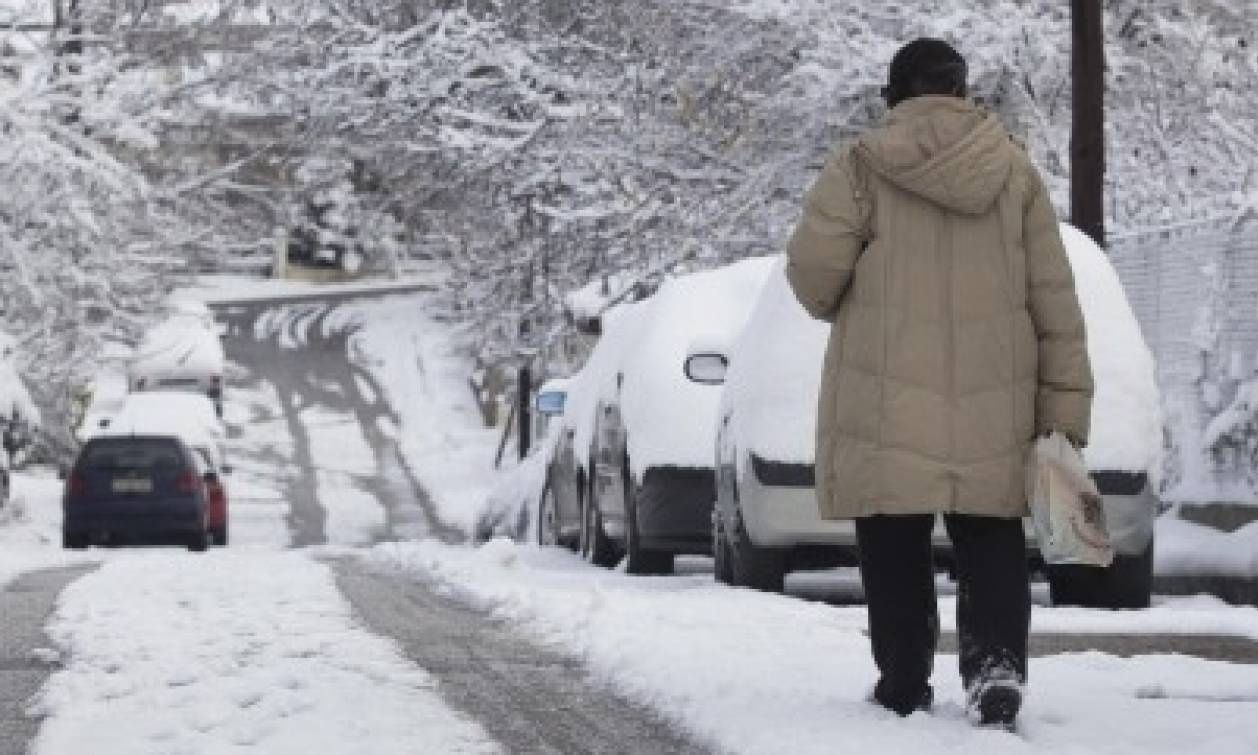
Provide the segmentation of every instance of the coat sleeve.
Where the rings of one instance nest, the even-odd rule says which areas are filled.
[[[856,174],[855,157],[851,148],[844,148],[831,157],[805,199],[803,215],[793,233],[788,246],[787,278],[802,306],[815,318],[833,322],[844,294],[850,282],[854,267],[868,236],[869,201]]]
[[[1031,180],[1025,208],[1024,239],[1027,261],[1028,287],[1028,307],[1038,340],[1038,383],[1036,401],[1036,431],[1040,434],[1056,429],[1081,446],[1087,444],[1094,384],[1087,349],[1085,325],[1076,292],[1072,270],[1061,238],[1057,220],[1045,186],[1034,168],[1030,166]]]

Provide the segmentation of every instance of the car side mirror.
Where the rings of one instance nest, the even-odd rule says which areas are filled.
[[[684,364],[684,371],[687,378],[693,382],[705,385],[720,385],[724,383],[728,367],[728,360],[725,355],[720,353],[701,352],[688,355]]]
[[[563,414],[566,402],[566,392],[562,391],[545,391],[538,394],[535,401],[535,408],[538,413],[545,416],[558,416]]]

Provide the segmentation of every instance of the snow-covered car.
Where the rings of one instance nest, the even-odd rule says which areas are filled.
[[[741,329],[774,261],[759,257],[712,270],[667,279],[649,298],[616,307],[601,319],[602,336],[579,374],[569,381],[563,417],[547,479],[547,489],[554,501],[554,530],[557,541],[576,537],[580,553],[593,563],[610,567],[625,554],[629,573],[665,573],[671,570],[676,553],[709,553],[713,493],[712,449],[720,388],[689,382],[681,372],[688,345],[699,338],[727,344]]]
[[[232,471],[225,458],[225,429],[210,399],[196,394],[173,391],[155,391],[148,393],[128,394],[116,414],[98,421],[88,434],[88,438],[141,436],[176,438],[192,452],[193,460],[206,484],[208,526],[212,544],[227,545],[229,533],[228,495],[224,477]]]
[[[691,362],[719,364],[728,357],[716,442],[717,502],[712,531],[718,580],[768,590],[783,590],[785,572],[802,567],[855,563],[855,533],[851,521],[825,521],[819,518],[814,489],[816,408],[829,326],[810,318],[795,299],[784,276],[785,259],[779,259],[744,330],[728,353],[692,348]],[[1117,275],[1103,251],[1078,230],[1063,223],[1061,231],[1075,275],[1077,289],[1085,320],[1096,389],[1086,462],[1104,497],[1105,514],[1118,556],[1110,568],[1049,567],[1048,575],[1053,602],[1116,607],[1135,607],[1148,605],[1152,578],[1153,524],[1159,508],[1152,478],[1160,466],[1162,447],[1161,410],[1154,363]],[[949,557],[950,545],[941,525],[934,532],[936,550],[943,561]],[[1034,533],[1027,519],[1028,544],[1033,547]]]
[[[203,394],[213,400],[216,410],[221,414],[222,408],[225,355],[217,332],[206,328],[199,317],[173,316],[150,329],[137,347],[127,366],[128,391],[137,392],[159,390],[189,391]]]
[[[198,326],[214,334],[218,334],[219,328],[211,309],[202,300],[178,293],[169,296],[164,303],[163,308],[168,320],[185,321]]]

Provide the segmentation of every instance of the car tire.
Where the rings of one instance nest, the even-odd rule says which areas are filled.
[[[192,536],[187,544],[187,549],[191,552],[195,552],[199,553],[204,552],[208,549],[210,540],[210,530],[204,529]]]
[[[730,564],[731,584],[768,592],[783,593],[786,570],[786,553],[779,549],[757,547],[750,539],[741,521],[741,516],[728,536],[728,549]]]
[[[718,512],[713,515],[713,539],[714,577],[719,584],[733,585],[733,576],[730,553],[730,545],[722,523],[722,518]]]
[[[537,544],[542,547],[558,547],[561,543],[557,503],[555,494],[552,486],[548,480],[539,499],[537,525]]]
[[[1153,545],[1152,540],[1142,553],[1135,555],[1116,555],[1110,567],[1096,567],[1065,565],[1048,567],[1048,579],[1052,604],[1058,606],[1070,605],[1090,608],[1135,609],[1150,607],[1153,576]]]
[[[225,523],[222,527],[214,528],[211,532],[211,542],[213,546],[224,547],[228,545],[229,538],[228,535],[228,527]]]
[[[582,499],[580,551],[584,560],[596,566],[613,567],[619,559],[615,543],[606,535],[599,510],[591,488]],[[591,472],[591,480],[595,479]]]
[[[627,563],[625,568],[629,574],[642,575],[664,575],[674,573],[674,554],[669,552],[642,548],[637,513],[638,490],[629,471],[627,459],[624,466],[623,488],[625,495],[626,527],[625,546]]]
[[[74,534],[63,531],[62,544],[63,549],[72,550],[82,550],[88,548],[88,538],[81,534]]]

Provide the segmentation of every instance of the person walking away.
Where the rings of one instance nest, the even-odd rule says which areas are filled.
[[[833,153],[806,199],[804,211],[789,243],[787,276],[798,299],[812,316],[832,323],[819,399],[817,437],[817,494],[823,519],[854,519],[875,664],[879,672],[873,700],[903,716],[930,706],[934,694],[929,683],[939,631],[932,556],[932,528],[941,513],[955,558],[960,671],[971,716],[977,723],[1013,726],[1026,680],[1030,605],[1028,566],[1022,519],[1027,513],[1023,462],[1035,436],[1058,429],[1080,448],[1087,441],[1093,384],[1074,281],[1045,185],[1035,168],[995,116],[966,100],[966,62],[944,41],[922,37],[900,48],[890,63],[885,97],[889,110],[883,123]]]

